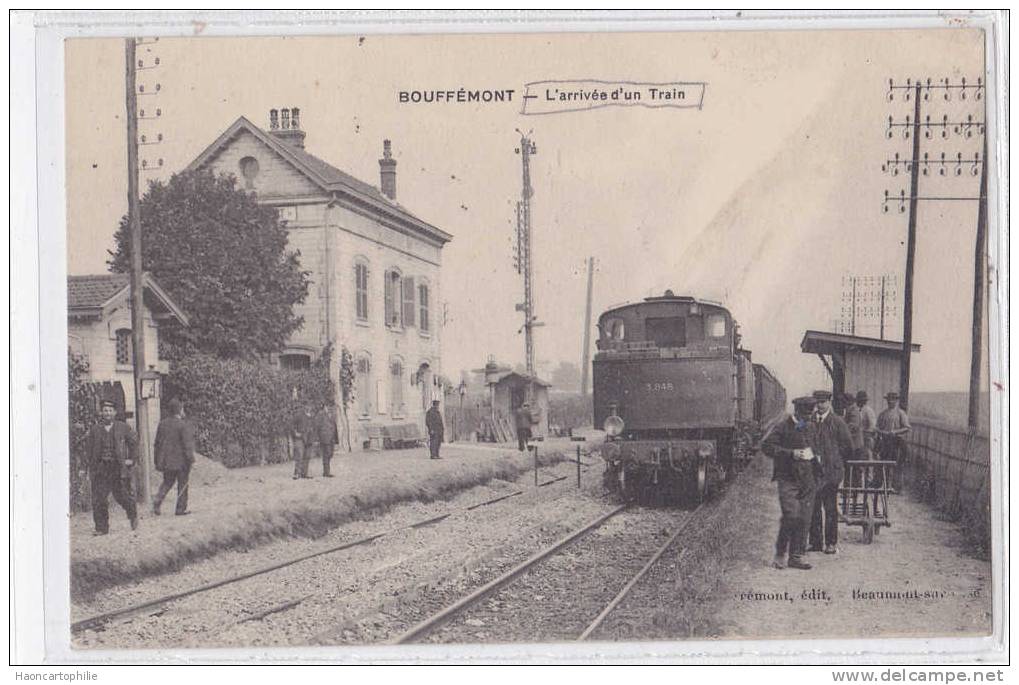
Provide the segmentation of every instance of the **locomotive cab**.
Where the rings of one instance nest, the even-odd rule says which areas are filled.
[[[606,484],[629,498],[653,497],[684,503],[699,503],[734,467],[734,457],[739,450],[742,427],[752,414],[754,385],[749,353],[739,349],[737,327],[728,310],[719,304],[666,292],[663,296],[609,309],[598,320],[599,336],[593,366],[594,425],[607,431],[603,455],[607,463]]]

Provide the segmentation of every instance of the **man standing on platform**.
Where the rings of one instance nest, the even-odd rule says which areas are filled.
[[[814,416],[815,428],[814,448],[821,465],[821,477],[818,481],[809,536],[809,551],[823,551],[827,554],[837,554],[838,528],[838,511],[837,496],[838,488],[844,477],[844,462],[853,458],[853,442],[845,422],[832,411],[831,403],[832,393],[826,390],[817,390],[813,395],[817,403]]]
[[[812,566],[803,560],[805,550],[807,531],[811,518],[815,495],[815,480],[816,458],[812,449],[815,427],[811,420],[816,401],[811,397],[801,397],[793,400],[794,414],[780,423],[767,435],[762,444],[762,451],[774,461],[772,480],[777,482],[778,495],[782,513],[773,564],[775,568],[781,569],[787,565],[791,568],[809,570]]]
[[[852,458],[858,460],[865,459],[864,452],[864,442],[862,428],[862,417],[860,408],[855,402],[852,396],[847,393],[843,399],[844,412],[843,417],[849,431],[853,447],[853,451]]]
[[[859,409],[861,434],[863,438],[864,454],[861,458],[869,460],[873,458],[873,454],[875,446],[875,439],[877,428],[877,419],[873,408],[868,405],[869,396],[865,390],[859,390],[856,396],[856,403]]]
[[[877,417],[877,433],[879,437],[879,448],[882,460],[897,462],[893,472],[893,489],[896,493],[900,491],[901,481],[900,470],[904,464],[904,460],[906,448],[904,436],[910,431],[911,427],[907,413],[898,406],[899,395],[894,392],[888,392],[885,397],[888,407]]]
[[[88,448],[88,460],[91,480],[92,508],[96,536],[109,534],[109,519],[108,500],[111,493],[127,514],[132,531],[138,528],[138,514],[134,496],[132,480],[137,456],[138,439],[135,433],[127,423],[115,419],[116,409],[113,401],[102,400],[100,422],[91,429],[86,437]]]
[[[308,474],[308,464],[313,455],[314,447],[318,440],[316,427],[310,404],[306,404],[297,414],[294,418],[292,426],[291,436],[293,440],[293,452],[295,467],[293,479],[310,478]]]
[[[432,405],[426,413],[425,421],[429,439],[430,459],[440,459],[440,447],[444,438],[444,422],[439,408],[440,402],[437,400],[433,400]]]
[[[163,473],[163,480],[153,501],[153,513],[159,516],[162,502],[175,483],[177,487],[175,514],[179,516],[188,514],[189,473],[195,460],[193,432],[190,425],[183,419],[184,411],[182,402],[177,398],[172,398],[169,403],[170,416],[160,422],[157,429],[154,446],[155,468]]]
[[[316,428],[319,448],[321,452],[323,477],[332,478],[330,464],[334,449],[338,441],[338,428],[336,418],[329,403],[324,401],[322,406],[315,418]]]
[[[535,421],[528,402],[524,402],[522,406],[515,411],[515,423],[518,441],[519,452],[527,450],[527,442],[532,438],[532,432],[531,428]]]

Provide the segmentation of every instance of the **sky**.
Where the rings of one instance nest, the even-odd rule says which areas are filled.
[[[908,215],[881,209],[884,191],[908,190],[908,176],[881,172],[886,158],[910,156],[911,140],[886,136],[888,118],[912,114],[912,103],[887,99],[889,78],[967,79],[971,84],[983,71],[983,34],[975,29],[924,30],[358,36],[163,39],[139,49],[139,58],[160,58],[159,67],[139,72],[139,82],[160,93],[142,97],[140,106],[161,109],[160,119],[142,121],[141,133],[164,142],[141,148],[144,158],[164,160],[163,172],[143,174],[143,181],[181,170],[241,114],[266,128],[269,108],[300,107],[307,151],[376,186],[383,138],[391,138],[398,163],[398,200],[414,214],[455,236],[443,251],[442,299],[448,304],[442,363],[448,376],[483,365],[489,355],[510,363],[523,362],[524,344],[515,303],[522,300],[522,280],[511,265],[521,170],[516,129],[531,131],[539,151],[532,159],[532,211],[536,314],[545,325],[536,332],[537,357],[549,363],[582,360],[587,257],[596,258],[593,312],[666,290],[724,302],[741,325],[744,344],[796,394],[827,383],[820,361],[798,348],[805,329],[827,330],[839,314],[843,275],[903,275]],[[126,211],[124,44],[121,40],[81,39],[66,42],[68,272],[102,273],[118,220]],[[918,210],[913,340],[923,348],[913,361],[912,390],[966,390],[968,388],[976,201],[924,201]],[[525,83],[549,79],[706,83],[702,109],[615,107],[524,117],[520,99]],[[515,89],[512,103],[399,103],[399,90]],[[965,166],[963,176],[921,176],[921,197],[975,196],[980,182]],[[934,158],[972,157],[981,147],[979,135],[942,138],[938,131],[920,147]],[[937,91],[923,106],[934,118],[984,117],[979,102],[940,99]]]

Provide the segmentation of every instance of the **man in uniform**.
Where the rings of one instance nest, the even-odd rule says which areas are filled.
[[[444,422],[439,408],[440,402],[437,400],[433,400],[432,405],[426,413],[425,421],[429,439],[430,459],[440,459],[440,447],[444,438]]]
[[[293,420],[291,435],[293,439],[293,443],[295,467],[293,479],[310,478],[308,474],[308,464],[318,440],[316,427],[312,413],[312,408],[311,404],[306,404]]]
[[[844,461],[851,459],[853,455],[853,444],[849,429],[843,419],[834,413],[831,406],[832,393],[826,390],[817,390],[813,395],[817,403],[814,416],[815,428],[815,439],[814,448],[821,465],[821,476],[817,484],[809,536],[809,551],[823,551],[827,554],[837,554],[838,520],[837,490],[844,477]]]
[[[153,513],[158,516],[162,502],[175,483],[177,487],[175,514],[179,516],[187,514],[189,482],[189,474],[195,460],[193,431],[189,423],[184,420],[184,408],[180,399],[174,398],[169,401],[170,416],[159,423],[154,444],[155,468],[163,474],[163,480],[153,501]]]
[[[522,406],[515,411],[515,423],[518,441],[519,452],[527,450],[527,443],[531,438],[532,435],[531,428],[535,421],[528,402],[524,402]]]
[[[91,428],[87,436],[88,458],[91,479],[92,509],[96,536],[109,534],[109,519],[108,500],[111,492],[116,502],[126,511],[132,531],[138,528],[138,514],[132,486],[133,468],[137,460],[138,441],[135,432],[123,421],[115,420],[116,410],[113,401],[103,400],[101,404],[101,421]]]
[[[906,448],[905,441],[903,436],[910,431],[911,427],[907,413],[898,406],[899,395],[894,392],[888,392],[885,397],[888,407],[877,417],[877,433],[879,437],[879,449],[882,460],[892,461],[896,462],[892,478],[894,491],[898,493],[901,483],[900,469],[903,465]]]
[[[807,570],[812,566],[803,560],[807,533],[814,503],[816,458],[812,448],[815,427],[810,420],[816,401],[811,397],[800,397],[793,400],[794,414],[780,423],[767,435],[762,444],[762,451],[774,461],[772,481],[776,481],[782,515],[777,539],[773,566],[779,569],[784,568],[788,557],[787,565],[791,568]]]
[[[866,391],[860,389],[856,396],[856,402],[860,415],[860,428],[863,439],[864,455],[860,458],[869,460],[873,458],[873,452],[875,445],[875,438],[877,427],[877,419],[873,408],[868,405],[868,395]]]
[[[332,478],[330,466],[335,446],[338,441],[338,428],[336,418],[329,403],[324,401],[322,406],[315,418],[315,427],[319,448],[321,452],[323,477]]]

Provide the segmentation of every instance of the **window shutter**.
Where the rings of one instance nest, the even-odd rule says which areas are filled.
[[[420,309],[419,318],[419,326],[421,331],[426,332],[430,331],[429,302],[429,290],[426,284],[419,285],[419,305]]]
[[[415,289],[414,278],[410,277],[405,277],[402,282],[403,311],[402,313],[403,325],[407,327],[414,326],[415,316]]]
[[[393,321],[395,309],[394,304],[394,297],[392,272],[387,271],[385,275],[385,304],[384,308],[385,320],[386,325],[391,325]]]

